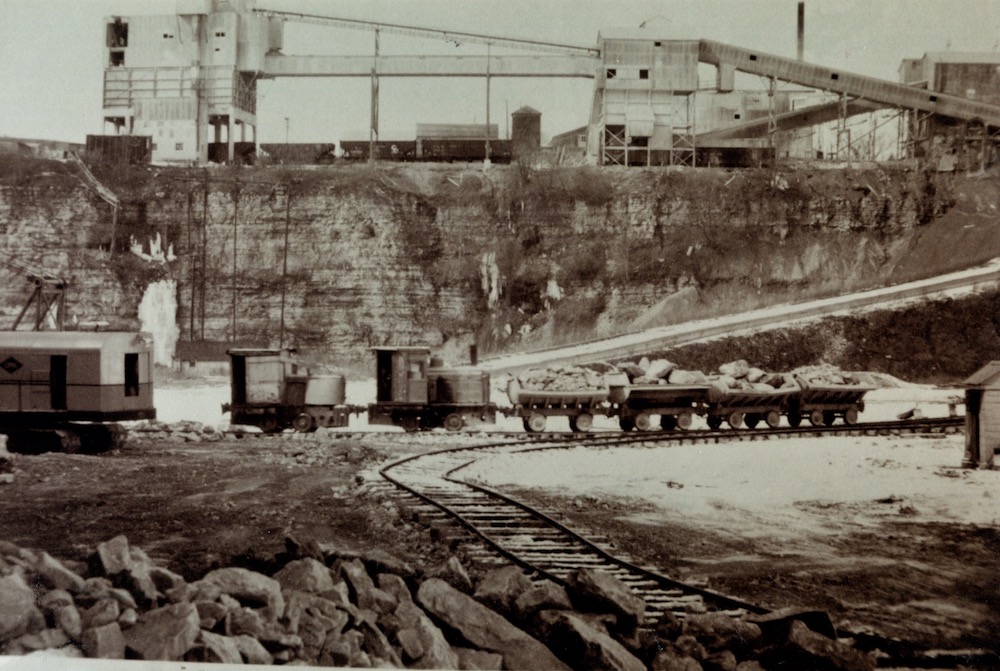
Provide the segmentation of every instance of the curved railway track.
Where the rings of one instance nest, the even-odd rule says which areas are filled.
[[[579,568],[600,569],[615,576],[646,601],[645,622],[656,623],[667,610],[679,618],[694,612],[721,611],[736,616],[746,613],[765,613],[767,609],[659,574],[655,567],[642,566],[631,557],[617,553],[600,539],[584,537],[543,512],[492,489],[462,479],[460,471],[485,456],[581,446],[604,447],[641,443],[688,444],[791,438],[805,436],[825,437],[841,435],[888,435],[906,433],[943,433],[961,431],[961,417],[790,429],[588,434],[564,434],[557,439],[534,437],[528,444],[523,439],[485,445],[449,448],[402,459],[382,468],[380,474],[388,481],[462,527],[484,547],[478,556],[494,556],[522,567],[530,576],[547,578],[561,584]]]

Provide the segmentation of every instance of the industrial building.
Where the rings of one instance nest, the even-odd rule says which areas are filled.
[[[108,17],[105,35],[104,120],[119,135],[150,137],[153,162],[204,162],[212,158],[233,161],[238,143],[257,145],[257,84],[260,79],[278,77],[363,77],[372,79],[371,145],[378,139],[378,80],[383,77],[481,76],[487,81],[487,126],[489,122],[489,82],[495,77],[566,77],[591,79],[594,85],[583,157],[590,164],[639,166],[739,164],[747,158],[787,158],[848,157],[858,141],[846,122],[852,116],[889,109],[902,120],[898,156],[952,157],[952,162],[970,168],[992,160],[996,130],[1000,129],[1000,58],[992,54],[930,54],[903,62],[897,83],[801,62],[801,3],[799,60],[700,39],[661,39],[649,29],[603,30],[593,48],[269,10],[255,7],[252,0],[178,0],[176,15]],[[284,22],[289,21],[441,39],[532,50],[532,55],[420,56],[380,55],[376,36],[374,54],[338,56],[283,54]],[[817,155],[812,130],[823,124],[834,124],[835,147]],[[737,73],[748,73],[769,82],[766,91],[737,90]],[[699,67],[708,64],[716,69],[714,87],[706,92],[700,81]],[[538,120],[529,114],[514,123],[531,125]]]

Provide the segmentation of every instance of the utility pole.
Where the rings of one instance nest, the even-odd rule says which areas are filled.
[[[204,181],[201,248],[200,287],[200,340],[204,341],[205,337],[206,294],[207,256],[207,230],[209,219],[209,190],[210,186],[208,168],[203,170]]]
[[[485,155],[484,165],[489,165],[490,161],[490,87],[491,81],[490,72],[491,50],[491,45],[487,43],[487,57],[486,80],[486,104]]]
[[[285,330],[285,311],[286,297],[287,275],[287,266],[289,239],[290,217],[290,204],[292,192],[291,184],[286,185],[286,199],[284,237],[281,293],[279,349],[283,349]]]
[[[231,342],[236,342],[237,310],[237,229],[238,213],[240,190],[238,179],[234,186],[233,238],[232,280],[232,319]]]
[[[374,166],[376,149],[376,141],[378,140],[379,90],[379,84],[377,72],[377,68],[380,48],[379,45],[379,31],[377,27],[374,32],[374,57],[371,72],[371,108],[370,131],[369,164]]]

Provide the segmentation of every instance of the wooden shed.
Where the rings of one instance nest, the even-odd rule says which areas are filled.
[[[965,389],[966,425],[966,444],[962,467],[975,468],[993,468],[995,455],[1000,449],[1000,361],[991,361],[963,382]]]

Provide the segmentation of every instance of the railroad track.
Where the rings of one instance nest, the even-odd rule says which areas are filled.
[[[851,425],[784,427],[772,429],[764,425],[754,429],[704,429],[663,431],[659,430],[623,432],[616,429],[600,429],[585,433],[562,431],[531,433],[520,431],[472,430],[432,434],[428,432],[405,433],[383,432],[386,436],[405,435],[419,440],[422,436],[441,435],[546,445],[550,443],[571,444],[585,444],[596,439],[616,444],[671,441],[682,443],[746,441],[779,439],[806,436],[828,437],[833,436],[859,436],[902,435],[910,433],[951,433],[963,431],[964,417],[946,417],[902,421],[868,422]],[[299,437],[307,440],[311,433],[302,434],[292,431],[277,433],[266,433],[239,428],[222,431],[227,438],[267,439]],[[354,438],[373,433],[368,431],[325,429],[324,436],[332,438]],[[181,433],[165,425],[130,429],[138,434]]]
[[[461,479],[460,471],[483,457],[531,451],[561,449],[582,445],[602,447],[642,443],[675,444],[850,435],[890,435],[898,433],[943,433],[961,430],[962,418],[938,419],[769,430],[744,430],[638,433],[564,434],[556,441],[545,438],[446,449],[402,459],[382,468],[380,474],[388,481],[462,527],[484,546],[478,553],[480,558],[491,554],[522,567],[530,575],[564,584],[570,575],[581,568],[600,569],[618,578],[646,601],[645,622],[655,623],[668,611],[680,618],[695,612],[719,611],[734,615],[767,612],[759,606],[672,579],[657,572],[655,567],[639,565],[633,558],[616,552],[600,539],[584,537],[543,512],[492,489]],[[572,441],[562,436],[576,436]]]

